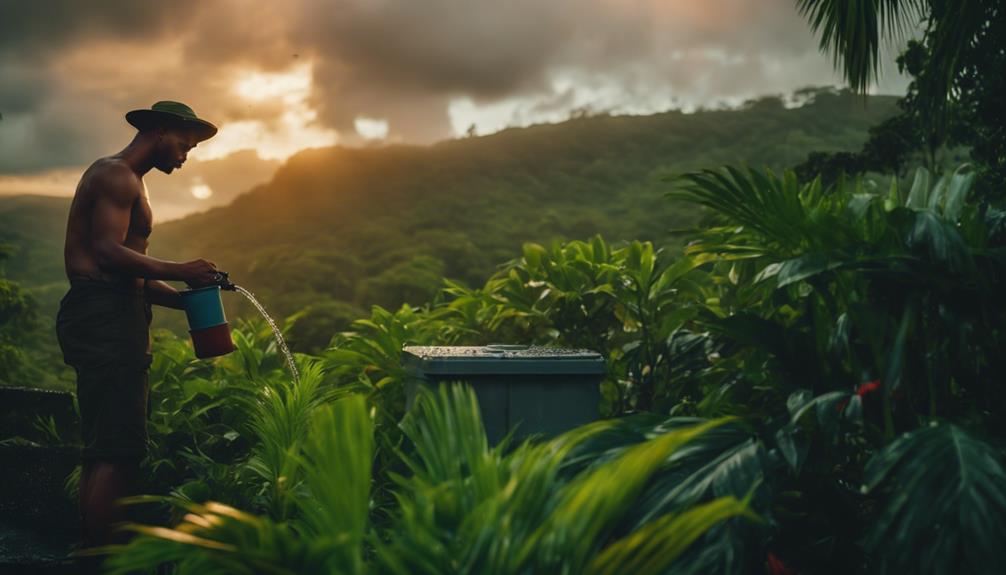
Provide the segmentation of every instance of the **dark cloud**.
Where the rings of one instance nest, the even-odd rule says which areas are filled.
[[[19,62],[8,56],[7,58],[0,58],[0,86],[0,111],[6,116],[31,112],[37,105],[39,98],[50,92],[53,84],[48,73],[44,69]],[[0,51],[0,57],[4,55]]]
[[[326,123],[344,131],[359,114],[388,120],[391,132],[406,140],[428,142],[452,134],[445,110],[451,100],[462,96],[482,105],[507,98],[524,100],[514,110],[514,122],[534,121],[536,113],[552,114],[557,107],[652,111],[676,102],[692,107],[719,101],[739,101],[761,93],[783,93],[804,85],[838,82],[828,60],[817,51],[817,42],[790,0],[702,0],[693,2],[584,0],[513,0],[509,1],[409,0],[349,0],[337,3],[320,0],[303,0],[299,27],[317,57],[315,103]]]
[[[234,75],[242,70],[283,71],[300,62],[312,62],[314,81],[310,102],[321,126],[339,130],[345,142],[353,142],[354,122],[359,116],[387,120],[391,138],[427,143],[454,134],[449,103],[463,97],[480,106],[512,101],[512,123],[527,123],[560,116],[575,108],[651,111],[676,103],[690,107],[744,99],[763,93],[784,93],[809,84],[831,83],[839,80],[791,0],[422,0],[292,0],[285,2],[239,0],[148,2],[129,0],[0,0],[0,173],[31,172],[51,167],[84,165],[125,145],[133,133],[121,118],[126,111],[164,99],[182,100],[219,125],[254,119],[268,125],[280,124],[287,110],[279,99],[248,101],[233,94]],[[885,90],[903,90],[904,80],[888,75]]]
[[[173,0],[169,2],[140,2],[133,0],[89,0],[85,2],[78,0],[0,0],[0,52],[12,55],[22,60],[38,60],[89,39],[112,37],[125,40],[156,41],[166,34],[186,27],[200,2],[196,0]]]
[[[300,32],[292,28],[296,18],[290,12],[296,10],[296,0],[289,2],[251,2],[247,0],[215,0],[202,3],[192,18],[183,49],[185,61],[191,64],[207,65],[211,67],[253,67],[267,71],[281,71],[295,61],[294,54],[305,49]]]
[[[542,62],[546,62],[559,50],[574,20],[568,10],[576,5],[568,0],[545,2],[530,0],[512,0],[501,2],[443,0],[370,2],[366,0],[349,0],[337,3],[321,0],[304,0],[301,23],[311,42],[311,47],[323,56],[322,61],[353,73],[352,80],[426,93],[464,92],[477,96],[502,97],[523,84],[540,80]]]
[[[352,0],[335,4],[322,0],[303,0],[302,25],[317,57],[315,102],[324,120],[337,128],[349,126],[357,114],[388,119],[392,132],[410,141],[431,141],[452,134],[446,108],[452,97],[465,96],[484,102],[528,94],[549,93],[551,69],[583,54],[569,54],[574,43],[591,58],[616,60],[641,50],[648,40],[631,34],[630,22],[638,23],[638,16],[606,2],[513,0],[507,2],[440,0],[417,2],[406,0],[375,2]]]

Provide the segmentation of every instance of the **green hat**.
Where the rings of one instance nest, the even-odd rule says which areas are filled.
[[[197,117],[193,110],[188,106],[182,103],[173,101],[158,101],[149,109],[132,110],[125,115],[127,122],[141,131],[147,130],[166,122],[179,122],[194,129],[200,141],[210,138],[217,133],[217,127],[211,123]]]

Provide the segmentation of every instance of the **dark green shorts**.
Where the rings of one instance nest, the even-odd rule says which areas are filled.
[[[145,455],[147,442],[148,374],[152,357],[150,348],[149,327],[151,316],[150,304],[142,290],[92,280],[72,280],[70,289],[61,301],[57,319],[57,334],[65,362],[77,371],[77,397],[82,425],[83,459],[140,458]]]

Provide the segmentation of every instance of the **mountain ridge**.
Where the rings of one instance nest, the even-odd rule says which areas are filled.
[[[612,242],[640,239],[670,246],[677,241],[668,230],[696,222],[695,208],[674,205],[664,198],[667,176],[699,168],[742,163],[779,169],[800,163],[810,151],[856,150],[866,138],[868,129],[896,111],[894,96],[862,97],[824,88],[813,92],[805,105],[790,109],[779,96],[756,99],[739,109],[692,112],[669,111],[645,116],[590,116],[421,146],[399,144],[364,148],[333,147],[304,150],[288,159],[267,182],[242,193],[229,204],[156,225],[149,250],[153,256],[177,260],[206,257],[230,272],[233,279],[263,296],[280,316],[320,303],[343,302],[358,310],[376,303],[390,308],[406,302],[416,305],[428,300],[446,276],[472,285],[483,281],[500,263],[518,255],[522,243],[587,238],[599,233]],[[68,199],[34,200],[0,198],[0,243],[12,243],[20,249],[6,264],[8,276],[31,287],[62,281],[62,245]]]

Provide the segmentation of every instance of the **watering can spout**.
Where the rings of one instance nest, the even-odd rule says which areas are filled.
[[[222,290],[232,291],[236,291],[236,285],[231,282],[228,277],[228,272],[218,271],[215,275],[214,279],[217,285],[219,285]]]

